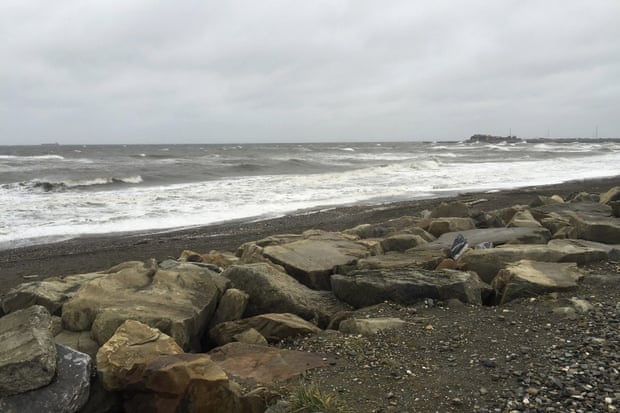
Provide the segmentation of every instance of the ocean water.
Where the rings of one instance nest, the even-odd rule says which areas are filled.
[[[563,143],[546,141],[537,143],[493,144],[463,142],[341,143],[240,145],[202,145],[8,146],[0,147],[0,249],[57,241],[87,234],[104,234],[129,231],[156,231],[215,223],[238,219],[263,219],[320,208],[360,203],[372,204],[400,200],[418,199],[474,191],[490,191],[534,185],[558,183],[571,180],[620,175],[620,142],[587,142]]]

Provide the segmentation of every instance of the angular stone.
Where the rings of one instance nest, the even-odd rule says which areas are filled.
[[[288,273],[304,284],[314,289],[321,290],[330,290],[330,277],[336,267],[355,264],[358,259],[370,256],[369,252],[362,244],[333,236],[332,239],[325,237],[301,240],[279,245],[268,246],[264,248],[263,253],[269,260],[284,267]]]
[[[362,259],[357,262],[357,270],[370,269],[390,269],[414,266],[431,270],[436,268],[446,257],[445,251],[441,250],[408,250],[403,253],[395,252],[391,252],[384,255],[379,255]]]
[[[183,352],[182,348],[178,345],[174,339],[158,330],[134,320],[128,320],[120,326],[116,332],[99,350],[96,357],[99,376],[105,389],[109,391],[122,390],[140,381],[142,372],[148,362],[162,355],[179,354]]]
[[[212,341],[218,345],[223,345],[234,341],[233,336],[242,333],[251,328],[255,329],[271,343],[274,343],[286,338],[295,336],[319,333],[321,330],[313,324],[293,314],[286,313],[280,314],[264,314],[240,320],[221,323],[212,328],[209,332],[209,336]]]
[[[474,221],[470,218],[461,218],[456,217],[452,218],[436,218],[431,220],[429,225],[428,232],[437,237],[445,233],[452,232],[459,232],[474,229],[475,225]]]
[[[56,345],[56,374],[51,383],[41,388],[24,393],[0,399],[0,411],[7,413],[40,412],[77,412],[85,405],[89,397],[91,374],[91,356],[61,345]]]
[[[563,198],[562,197],[558,195],[554,195],[550,197],[548,196],[539,195],[528,205],[531,207],[536,207],[553,204],[559,203],[563,203],[565,202]]]
[[[349,307],[337,300],[331,291],[316,291],[305,286],[292,277],[264,263],[232,266],[221,274],[231,280],[234,286],[248,293],[250,297],[246,313],[250,316],[267,313],[293,313],[306,320],[315,320],[318,325],[323,326],[327,325],[331,316],[339,311],[349,309]]]
[[[237,334],[232,337],[233,342],[239,342],[249,344],[262,345],[266,346],[269,344],[263,335],[253,328],[249,328],[249,329]]]
[[[386,301],[407,305],[413,304],[424,298],[430,298],[444,300],[455,298],[467,303],[481,304],[483,293],[487,292],[489,287],[480,281],[476,273],[450,270],[433,271],[409,267],[405,268],[384,270],[364,270],[356,271],[348,275],[334,275],[332,279],[333,290],[337,297],[357,308],[366,307]]]
[[[381,240],[381,246],[384,252],[394,251],[403,252],[407,250],[427,243],[425,239],[418,235],[410,234],[396,234]]]
[[[134,386],[139,390],[128,396],[128,400],[124,405],[126,413],[133,413],[152,412],[156,413],[179,412],[205,412],[244,413],[249,411],[240,393],[230,381],[226,373],[206,354],[177,354],[160,356],[149,362],[141,372],[141,381]]]
[[[442,234],[437,240],[416,248],[416,250],[431,249],[449,249],[459,234],[463,235],[471,247],[484,242],[490,242],[496,246],[506,244],[546,244],[551,238],[551,234],[546,228],[528,228],[530,227],[518,228],[496,228],[476,229],[458,232],[453,232]]]
[[[393,318],[386,317],[382,318],[352,318],[341,321],[339,325],[339,331],[345,334],[353,334],[372,335],[376,334],[380,331],[384,331],[388,330],[401,328],[410,323],[398,318]]]
[[[616,201],[620,201],[620,186],[617,186],[612,188],[606,192],[601,194],[599,200],[600,203],[604,204],[608,204],[611,202]]]
[[[560,251],[563,255],[559,260],[559,262],[570,262],[582,265],[594,262],[603,261],[608,259],[608,255],[611,251],[612,247],[597,243],[582,240],[564,239],[557,239],[549,241],[548,245],[552,250]]]
[[[613,217],[607,218],[601,217],[587,218],[573,213],[571,222],[575,229],[575,236],[582,239],[609,244],[616,244],[620,243],[620,219]]]
[[[249,380],[266,385],[288,380],[301,374],[308,370],[336,364],[336,360],[330,356],[313,353],[297,351],[240,343],[232,343],[214,349],[209,352],[209,356],[228,374],[238,380]]]
[[[227,290],[221,298],[214,316],[210,323],[211,326],[227,321],[232,321],[240,319],[245,312],[249,301],[249,295],[243,291],[235,288],[232,288]]]
[[[221,291],[215,279],[221,277],[208,270],[190,263],[181,263],[175,267],[167,270],[159,269],[155,261],[145,263],[133,262],[115,267],[107,276],[93,280],[86,284],[63,306],[62,315],[64,328],[74,331],[82,331],[92,329],[92,335],[100,345],[109,339],[117,328],[126,320],[131,319],[141,321],[170,335],[185,349],[200,350],[200,340],[216,307]]]
[[[496,289],[500,304],[522,297],[532,297],[556,291],[563,291],[575,288],[577,287],[577,283],[585,274],[573,263],[558,263],[540,262],[528,260],[521,260],[517,262],[510,264],[499,272],[492,285]]]
[[[442,202],[439,206],[432,210],[429,216],[430,218],[451,217],[460,217],[465,218],[469,217],[469,208],[463,203],[459,201],[449,202],[451,203]]]
[[[2,299],[2,309],[7,314],[20,309],[27,308],[33,305],[40,305],[46,307],[51,315],[59,312],[63,304],[71,298],[83,284],[98,278],[106,276],[103,272],[65,276],[63,277],[53,277],[40,281],[29,282],[21,284],[10,290]]]
[[[33,390],[48,385],[52,380],[56,372],[56,360],[57,352],[51,332],[51,317],[47,309],[41,306],[34,306],[21,310],[19,310],[0,318],[0,398]]]
[[[69,347],[83,353],[88,354],[91,358],[95,359],[99,346],[97,342],[93,340],[89,331],[78,332],[74,332],[63,330],[53,338],[55,343]]]
[[[508,222],[507,227],[542,227],[541,223],[536,220],[532,215],[530,211],[525,209],[515,213],[511,220]]]

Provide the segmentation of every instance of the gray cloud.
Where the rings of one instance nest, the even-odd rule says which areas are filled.
[[[325,140],[461,139],[478,132],[506,134],[510,128],[520,136],[544,136],[549,128],[555,136],[591,136],[597,124],[601,135],[620,138],[620,47],[619,2],[615,0],[515,1],[430,2],[397,0],[381,3],[369,0],[297,2],[273,1],[91,1],[62,0],[56,1],[3,0],[0,9],[0,144],[57,142],[66,143],[197,142]]]

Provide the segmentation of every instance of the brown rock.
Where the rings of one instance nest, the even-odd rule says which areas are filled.
[[[230,288],[225,292],[220,301],[214,316],[210,323],[211,327],[222,322],[238,320],[242,317],[246,310],[249,300],[249,295],[243,291],[234,288]]]
[[[445,233],[452,232],[456,232],[470,230],[475,228],[475,222],[470,218],[461,218],[456,217],[452,218],[439,218],[431,219],[428,229],[428,232],[437,237]]]

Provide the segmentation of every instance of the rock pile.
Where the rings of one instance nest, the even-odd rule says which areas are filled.
[[[500,305],[515,299],[574,288],[585,275],[578,266],[620,256],[620,220],[618,216],[620,188],[614,188],[593,202],[595,196],[581,194],[568,201],[557,196],[536,198],[532,204],[485,212],[459,202],[445,203],[419,216],[405,217],[374,225],[362,225],[342,232],[308,231],[301,234],[282,234],[243,244],[234,254],[211,251],[207,255],[184,250],[179,260],[122,263],[104,271],[23,283],[1,298],[4,315],[0,320],[0,405],[4,411],[88,411],[96,402],[98,411],[176,411],[182,407],[184,411],[263,412],[275,395],[263,387],[302,374],[305,370],[339,363],[327,355],[295,352],[270,345],[297,335],[314,335],[329,327],[339,329],[341,334],[370,334],[404,325],[402,320],[390,318],[358,319],[354,310],[388,301],[407,306],[424,301]],[[103,406],[90,388],[90,358],[96,360],[97,376],[91,388],[107,392],[110,405]]]

